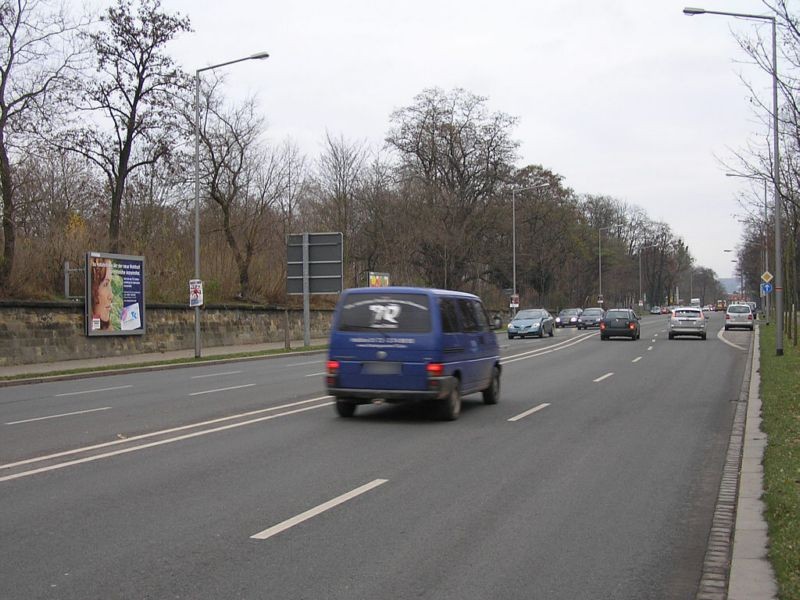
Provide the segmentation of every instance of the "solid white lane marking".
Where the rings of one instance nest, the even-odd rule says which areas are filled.
[[[537,357],[558,351],[585,341],[595,334],[593,333],[587,333],[575,339],[569,340],[547,347],[513,355],[512,356],[501,360],[501,364],[505,365],[531,358]]]
[[[103,392],[116,390],[130,388],[134,386],[130,385],[123,385],[125,386],[120,386],[88,390],[66,393],[55,394],[55,397],[61,397],[78,395]]]
[[[371,482],[326,502],[318,506],[251,536],[251,539],[263,540],[267,539],[333,508],[369,491],[389,481],[385,479],[376,479]]]
[[[325,372],[321,372],[317,373],[314,373],[305,375],[305,377],[314,377],[324,375],[327,373]]]
[[[93,412],[109,410],[112,407],[101,407],[103,408],[98,408],[59,414],[29,419],[10,422],[5,423],[5,425],[12,425],[44,420],[52,419],[69,416],[89,413]]]
[[[653,348],[653,346],[649,346],[647,349],[647,351],[651,351]]]
[[[0,464],[0,470],[58,458],[111,446],[127,443],[195,428],[272,411],[280,410],[331,398],[331,396],[323,396],[269,408],[261,409],[182,426],[126,438],[47,455],[6,464]]]
[[[643,358],[640,356],[632,360],[632,363],[635,363],[641,360]]]
[[[543,403],[518,415],[507,420],[510,422],[514,422],[526,417],[545,408],[551,405],[548,403]]]
[[[229,387],[207,390],[198,392],[190,393],[189,396],[194,396],[212,393],[227,391],[244,388],[251,387],[256,384],[245,384],[243,385],[233,386]]]
[[[595,382],[600,382],[614,375],[614,373],[612,372],[610,372],[606,374],[593,380]]]
[[[236,371],[231,371],[216,373],[206,374],[202,375],[192,376],[191,379],[196,379],[221,376],[227,375],[238,374],[242,372],[240,369]]]
[[[734,348],[741,350],[746,350],[746,348],[731,342],[724,337],[724,327],[718,331],[717,336],[719,340],[728,345]]]
[[[243,422],[235,423],[197,432],[153,442],[79,459],[18,473],[0,478],[0,482],[11,480],[60,469],[75,465],[99,460],[111,457],[180,441],[260,422],[271,420],[290,415],[317,409],[326,406],[332,406],[334,402],[328,402],[322,404],[301,408],[278,414],[265,416]]]

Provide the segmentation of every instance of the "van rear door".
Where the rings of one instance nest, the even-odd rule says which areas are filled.
[[[436,348],[430,297],[424,293],[376,291],[350,292],[341,300],[332,332],[329,352],[330,358],[339,362],[339,387],[350,389],[425,390],[428,385],[427,363],[439,360]]]

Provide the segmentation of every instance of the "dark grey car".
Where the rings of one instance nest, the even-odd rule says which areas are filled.
[[[590,327],[599,327],[601,321],[605,314],[605,311],[601,308],[586,308],[578,319],[577,324],[577,329],[587,329]]]

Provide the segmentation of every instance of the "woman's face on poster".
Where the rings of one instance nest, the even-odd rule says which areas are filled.
[[[97,303],[95,314],[103,321],[109,321],[112,304],[113,296],[111,284],[111,269],[106,267],[104,276],[98,286]]]

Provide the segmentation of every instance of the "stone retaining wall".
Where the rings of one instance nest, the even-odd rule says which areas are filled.
[[[85,336],[84,309],[83,302],[0,301],[0,366],[6,366],[77,359],[116,356],[194,348],[194,310],[182,305],[150,304],[146,305],[146,333],[142,335],[91,337]],[[286,341],[285,322],[288,318],[289,340],[303,340],[303,310],[256,306],[210,305],[201,310],[202,347]],[[311,338],[326,337],[329,333],[332,310],[311,310]]]

